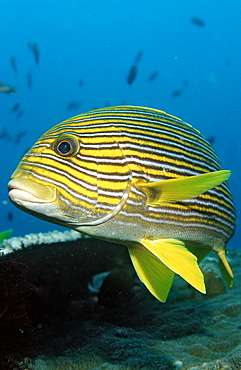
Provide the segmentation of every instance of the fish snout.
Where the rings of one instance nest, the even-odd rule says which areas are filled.
[[[9,197],[13,203],[20,205],[26,202],[31,203],[47,203],[54,202],[56,198],[56,189],[52,187],[45,185],[40,184],[32,180],[27,179],[23,178],[16,178],[9,181],[8,186],[9,193]]]

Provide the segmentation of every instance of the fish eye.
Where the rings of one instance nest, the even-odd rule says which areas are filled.
[[[79,142],[75,137],[69,136],[62,136],[54,143],[53,147],[54,151],[61,156],[68,157],[73,156],[78,152],[79,148]]]

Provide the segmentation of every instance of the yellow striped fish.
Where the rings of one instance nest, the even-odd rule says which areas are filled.
[[[42,136],[20,162],[9,183],[9,197],[16,206],[42,219],[65,226],[94,237],[116,242],[127,246],[134,266],[140,279],[155,297],[164,302],[168,295],[175,273],[179,275],[200,292],[205,293],[204,278],[198,264],[208,252],[215,251],[218,255],[223,276],[231,287],[234,276],[225,256],[225,245],[232,236],[235,228],[235,212],[232,197],[226,180],[230,177],[230,171],[222,170],[219,160],[213,149],[200,132],[180,119],[159,110],[149,108],[128,106],[118,106],[93,111],[73,117],[53,127]]]

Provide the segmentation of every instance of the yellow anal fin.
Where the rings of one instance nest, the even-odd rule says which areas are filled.
[[[166,300],[173,282],[174,277],[174,273],[158,258],[154,255],[147,249],[140,244],[136,244],[131,247],[127,248],[129,249],[130,256],[139,278],[146,286],[151,293],[160,301],[165,302]]]
[[[234,276],[230,266],[226,258],[225,251],[223,250],[219,252],[218,251],[219,260],[219,264],[220,270],[224,279],[231,288],[233,285],[233,280]]]
[[[175,273],[179,275],[195,288],[202,293],[206,293],[206,290],[204,282],[204,277],[198,265],[197,261],[197,257],[188,250],[184,243],[179,240],[173,239],[164,239],[156,240],[142,239],[141,242],[145,247],[161,261],[171,270]]]
[[[197,257],[197,260],[198,264],[205,258],[208,253],[210,253],[211,250],[207,248],[195,247],[190,246],[186,245],[187,249]]]
[[[135,186],[146,194],[147,200],[146,204],[153,207],[158,206],[165,202],[169,203],[173,203],[190,199],[194,198],[215,187],[221,184],[229,178],[231,173],[229,170],[219,170],[221,171],[211,172],[199,175],[166,180],[150,183],[146,183],[138,182]]]

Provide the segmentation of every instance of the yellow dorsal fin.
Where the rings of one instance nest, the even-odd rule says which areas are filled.
[[[218,252],[219,259],[219,265],[222,275],[224,279],[231,288],[233,285],[233,277],[234,279],[233,273],[229,264],[226,258],[225,250],[222,250]]]
[[[130,256],[139,278],[146,286],[151,293],[160,301],[165,302],[169,293],[172,283],[173,283],[174,273],[154,255],[150,251],[140,244],[136,244],[133,246],[128,248],[129,250]]]
[[[199,175],[166,180],[150,183],[144,183],[138,182],[135,186],[145,193],[147,197],[147,205],[152,206],[158,206],[165,202],[172,203],[194,198],[215,187],[221,184],[225,181],[230,177],[231,172],[227,170],[219,170],[221,171],[212,172]]]
[[[171,270],[175,273],[179,275],[184,279],[191,285],[202,293],[206,293],[203,275],[198,265],[197,261],[197,257],[188,250],[183,242],[175,239],[166,239],[154,240],[142,239],[141,242],[145,247],[161,261]]]

